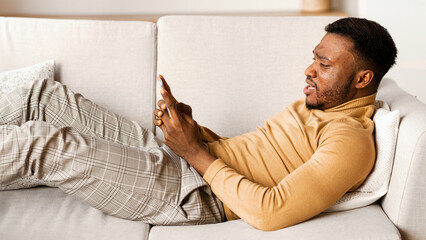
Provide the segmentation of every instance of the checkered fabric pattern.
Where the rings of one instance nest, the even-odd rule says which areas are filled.
[[[18,89],[0,98],[0,189],[5,189],[12,184],[26,178],[35,178],[55,186],[96,208],[108,214],[126,219],[141,221],[156,225],[178,225],[212,223],[224,221],[224,212],[220,201],[216,198],[202,178],[187,162],[176,155],[149,131],[139,126],[136,122],[128,120],[97,105],[58,82],[46,80],[37,80],[31,87]]]

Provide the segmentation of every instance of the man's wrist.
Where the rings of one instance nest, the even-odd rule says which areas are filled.
[[[188,158],[185,158],[189,164],[193,167],[203,176],[205,172],[206,172],[208,168],[216,159],[216,158],[209,153],[205,148],[200,145],[198,145],[190,155]]]

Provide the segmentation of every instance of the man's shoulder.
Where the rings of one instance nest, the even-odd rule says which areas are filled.
[[[373,120],[369,119],[360,119],[348,116],[342,116],[330,120],[327,124],[326,129],[327,131],[340,132],[350,132],[355,134],[360,133],[366,134],[366,130],[368,134],[372,134],[372,133],[374,129],[374,124]]]
[[[324,128],[324,130],[322,135],[323,139],[346,139],[346,141],[352,141],[352,140],[357,142],[361,141],[365,143],[369,140],[373,139],[374,135],[373,136],[374,128],[374,123],[371,119],[367,119],[360,121],[359,119],[347,116],[341,116],[343,117],[336,118],[329,121]]]

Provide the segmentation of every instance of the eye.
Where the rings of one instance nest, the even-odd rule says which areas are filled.
[[[327,68],[331,65],[325,65],[327,64],[320,63],[321,66]]]

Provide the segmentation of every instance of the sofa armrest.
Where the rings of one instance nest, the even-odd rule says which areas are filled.
[[[390,105],[391,110],[400,109],[401,117],[394,162],[393,170],[387,195],[382,199],[382,207],[388,216],[401,232],[403,239],[426,239],[426,205],[424,201],[426,194],[425,188],[426,180],[426,105],[421,102],[411,95],[399,88],[393,80],[389,79],[384,79],[379,89],[377,98],[386,102]]]

